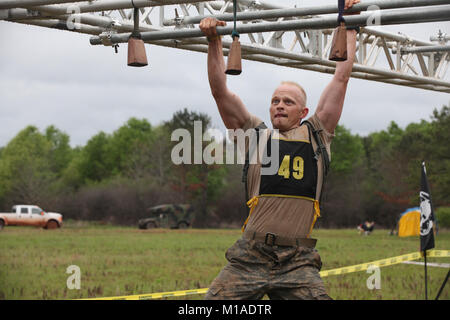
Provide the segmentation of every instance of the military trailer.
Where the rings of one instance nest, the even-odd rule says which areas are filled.
[[[188,204],[166,204],[148,208],[149,217],[138,220],[138,225],[139,229],[165,228],[180,229],[188,228],[191,224],[193,211],[194,211],[192,206]]]

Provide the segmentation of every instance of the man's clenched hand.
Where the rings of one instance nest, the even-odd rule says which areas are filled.
[[[344,10],[351,9],[353,5],[354,5],[360,2],[360,0],[345,0],[345,5]]]
[[[216,27],[219,26],[226,26],[226,22],[225,21],[217,20],[216,18],[208,17],[203,19],[202,19],[199,25],[199,27],[206,36],[210,42],[211,41],[212,41],[219,38],[219,36],[217,33]]]

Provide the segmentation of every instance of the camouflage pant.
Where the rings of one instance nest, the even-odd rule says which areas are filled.
[[[266,294],[272,299],[306,299],[326,300],[331,299],[327,294],[319,273],[322,265],[320,257],[315,249],[300,246],[296,247],[275,247],[242,238],[226,251],[226,257],[229,262],[222,270],[212,283],[204,299],[218,299],[225,300],[232,299],[253,300],[260,299]]]

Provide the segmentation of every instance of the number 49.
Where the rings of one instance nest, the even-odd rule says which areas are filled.
[[[303,178],[304,172],[304,161],[302,157],[298,156],[297,156],[293,158],[292,165],[292,175],[294,179],[300,180]],[[287,180],[290,176],[291,169],[290,166],[290,155],[285,155],[280,166],[278,171],[278,175],[283,176]]]

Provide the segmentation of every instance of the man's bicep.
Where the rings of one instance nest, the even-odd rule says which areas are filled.
[[[250,119],[250,114],[241,99],[237,95],[232,92],[227,90],[227,92],[223,95],[214,97],[216,101],[220,115],[227,129],[232,129],[243,128],[244,124]]]
[[[347,81],[343,81],[338,79],[337,77],[333,77],[333,79],[327,86],[320,97],[316,113],[318,117],[322,123],[324,127],[328,132],[333,133],[338,123],[341,116],[347,88]]]

